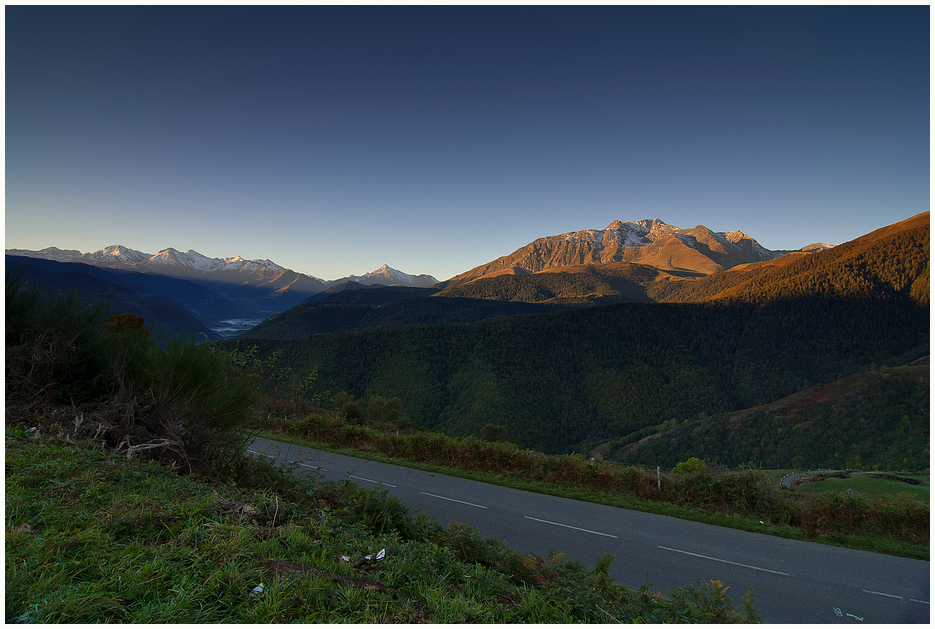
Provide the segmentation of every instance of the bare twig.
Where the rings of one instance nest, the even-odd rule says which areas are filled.
[[[609,617],[616,623],[620,624],[622,622],[621,621],[605,610],[598,605],[595,605],[597,608]]]
[[[95,434],[92,438],[92,441],[96,441],[100,436],[102,432],[106,430],[104,425],[102,424],[104,423],[99,422],[98,428]]]
[[[163,439],[159,441],[133,446],[129,445],[129,436],[127,439],[128,448],[127,455],[127,459],[131,458],[133,454],[139,451],[147,450],[160,447],[167,447],[171,442],[167,439]]]

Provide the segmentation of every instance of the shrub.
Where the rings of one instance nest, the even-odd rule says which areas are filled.
[[[365,412],[361,401],[356,399],[351,395],[343,391],[335,397],[335,408],[339,416],[354,424],[358,423],[365,418]]]
[[[481,433],[483,441],[492,442],[497,442],[503,439],[505,432],[505,426],[490,424],[486,424],[482,429]]]
[[[505,546],[501,540],[482,538],[479,533],[466,524],[452,520],[447,527],[445,544],[453,549],[457,560],[489,567],[498,565],[505,550]]]
[[[16,272],[6,274],[5,317],[6,331],[7,391],[21,397],[34,397],[57,398],[63,401],[90,399],[94,394],[94,378],[99,372],[95,363],[92,349],[99,335],[100,328],[108,306],[102,303],[88,305],[81,300],[77,292],[67,295],[56,295],[45,299],[37,290],[27,288]]]
[[[193,338],[172,338],[163,349],[153,346],[136,321],[121,315],[107,320],[97,348],[106,376],[114,388],[114,401],[124,407],[123,428],[126,434],[121,440],[128,449],[158,448],[163,458],[175,460],[187,471],[217,473],[241,456],[250,436],[247,429],[252,418],[249,412],[258,397],[247,379],[233,379],[228,376],[226,355],[211,346],[196,344]]]
[[[759,623],[758,613],[752,608],[752,589],[741,597],[740,604],[744,611],[739,613],[734,610],[732,601],[726,593],[728,589],[721,581],[713,580],[707,583],[698,582],[692,587],[681,587],[670,590],[668,604],[660,607],[657,618],[659,622],[694,623],[726,623],[739,620],[748,623]]]
[[[110,317],[104,321],[101,338],[96,348],[98,358],[103,367],[105,375],[116,388],[116,395],[119,400],[131,400],[139,393],[138,388],[141,384],[143,367],[147,353],[153,348],[150,332],[145,326],[141,317],[127,314],[119,314]]]
[[[376,488],[364,488],[355,483],[345,482],[341,492],[339,505],[342,510],[344,519],[349,522],[361,521],[376,535],[386,534],[395,531],[404,539],[413,539],[417,529],[409,514],[409,508],[398,499],[389,495],[387,490]]]
[[[188,457],[210,467],[215,467],[241,456],[250,437],[247,429],[251,419],[249,411],[258,398],[257,393],[246,380],[235,380],[228,378],[225,366],[225,357],[222,352],[210,346],[196,344],[193,338],[186,339],[176,338],[168,343],[165,350],[151,350],[147,352],[142,375],[144,398],[149,405],[144,417],[147,426],[156,436],[179,439]]]
[[[389,400],[387,400],[383,406],[382,411],[384,421],[392,423],[402,428],[408,425],[409,422],[405,418],[402,407],[402,402],[399,397],[394,397]]]
[[[672,473],[679,474],[689,474],[695,472],[706,470],[706,464],[702,460],[695,457],[691,457],[686,461],[680,462],[673,468]]]

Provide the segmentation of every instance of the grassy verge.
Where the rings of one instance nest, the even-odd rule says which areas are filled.
[[[75,444],[67,434],[56,437],[10,424],[6,425],[6,542],[5,605],[7,622],[56,623],[250,623],[315,622],[390,623],[397,622],[460,623],[757,622],[748,596],[737,610],[719,582],[693,584],[661,595],[648,584],[637,590],[616,586],[607,573],[612,557],[600,560],[593,572],[561,557],[520,556],[454,522],[444,529],[422,518],[412,518],[402,504],[382,492],[349,484],[309,483],[282,494],[266,489],[229,487],[180,476],[161,465],[103,453],[101,448]]]
[[[639,497],[640,491],[621,490],[616,488],[599,491],[587,489],[580,483],[567,483],[529,479],[509,469],[496,473],[482,469],[467,469],[461,466],[432,463],[403,456],[391,456],[378,449],[380,439],[373,435],[364,440],[364,448],[350,448],[319,440],[278,431],[259,433],[268,438],[361,458],[415,468],[528,491],[636,510],[721,526],[778,536],[790,539],[811,541],[929,561],[929,548],[927,536],[922,544],[918,535],[908,540],[883,535],[836,531],[827,522],[834,517],[843,518],[842,510],[853,509],[853,505],[840,505],[830,502],[820,503],[779,488],[777,480],[785,474],[775,473],[776,479],[767,476],[766,497],[760,496],[757,500],[775,503],[767,513],[777,513],[776,522],[770,517],[742,511],[739,507],[733,511],[682,505],[662,499],[676,491],[666,491],[666,485],[685,482],[676,475],[664,474],[661,492],[642,492],[652,498]],[[815,514],[801,526],[792,525],[796,520],[790,510],[801,504],[810,505]],[[355,426],[354,433],[365,434],[367,429]],[[927,532],[928,510],[925,504],[925,526]],[[509,448],[501,444],[488,444],[495,448]],[[903,506],[900,502],[895,509],[900,510]],[[597,466],[606,469],[607,463]],[[882,517],[893,517],[888,512]]]
[[[798,485],[794,488],[798,492],[820,494],[828,492],[840,493],[852,490],[856,493],[867,496],[895,498],[904,493],[916,500],[930,503],[930,484],[928,476],[914,475],[905,476],[901,475],[891,478],[886,478],[877,473],[853,473],[847,478],[838,478],[832,477],[819,481]],[[919,484],[912,484],[899,480],[906,478],[916,481]]]

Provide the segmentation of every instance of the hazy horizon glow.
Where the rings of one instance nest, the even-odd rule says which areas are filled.
[[[383,265],[444,280],[506,254],[540,237],[653,217],[686,229],[701,223],[715,231],[742,230],[770,249],[794,249],[819,241],[837,244],[930,209],[930,11],[923,6],[635,7],[496,7],[6,6],[6,248],[99,250],[115,243],[153,254],[170,247],[218,258],[270,259],[279,265],[325,279],[365,274]]]

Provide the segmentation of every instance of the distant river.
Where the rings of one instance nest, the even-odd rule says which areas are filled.
[[[263,321],[263,319],[231,319],[215,322],[216,327],[210,328],[224,339],[232,338],[254,327]]]

